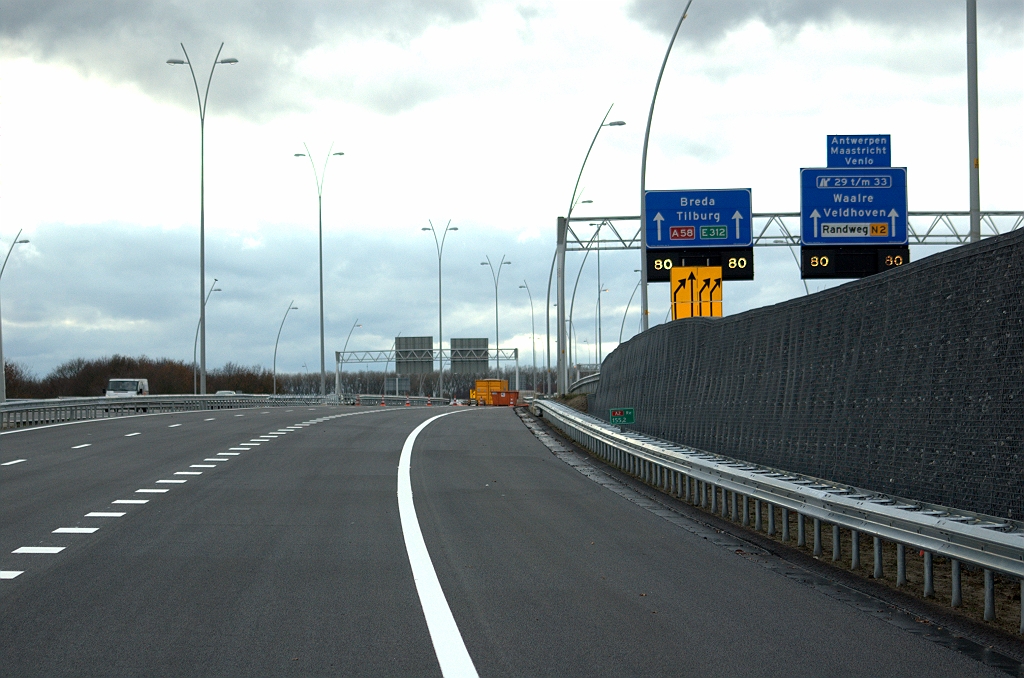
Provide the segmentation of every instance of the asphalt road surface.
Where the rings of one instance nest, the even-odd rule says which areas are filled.
[[[509,408],[295,408],[142,416],[18,431],[0,438],[0,676],[201,676],[470,675],[491,676],[989,676],[1002,674],[780,575],[671,522],[591,480],[552,454]],[[444,412],[423,428],[407,451],[414,514],[400,515],[402,449],[417,426]],[[414,531],[421,535],[425,551],[416,551]]]

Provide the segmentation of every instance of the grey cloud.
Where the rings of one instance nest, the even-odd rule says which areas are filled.
[[[165,60],[182,57],[179,42],[185,44],[200,79],[205,80],[221,40],[226,43],[222,57],[237,57],[240,62],[229,74],[217,69],[210,105],[256,119],[302,106],[301,96],[295,97],[295,87],[313,87],[297,81],[293,65],[315,47],[333,44],[345,37],[375,37],[402,44],[418,36],[431,25],[467,21],[476,16],[477,0],[279,0],[198,2],[182,0],[106,0],[102,2],[81,2],[77,0],[4,0],[0,5],[0,44],[7,55],[20,54],[43,60],[71,65],[79,71],[121,83],[132,83],[159,99],[180,102],[191,85],[187,72],[170,73]],[[437,94],[427,83],[414,88],[400,81],[397,95],[387,92],[390,83],[382,83],[379,90],[363,92],[373,106],[391,112]]]
[[[680,40],[703,45],[718,42],[731,30],[738,28],[751,21],[760,21],[773,30],[785,34],[809,25],[830,25],[846,21],[867,24],[898,32],[940,29],[963,30],[965,23],[964,1],[958,0],[694,0],[680,35]],[[979,5],[979,28],[988,38],[1019,41],[1023,14],[1018,0],[983,0]],[[628,11],[629,16],[651,30],[668,35],[673,32],[686,0],[634,0]]]

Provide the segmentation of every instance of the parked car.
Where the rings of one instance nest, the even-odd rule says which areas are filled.
[[[231,396],[238,395],[237,391],[229,390],[218,390],[214,395],[223,396]]]

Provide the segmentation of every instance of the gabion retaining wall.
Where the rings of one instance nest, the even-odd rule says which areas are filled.
[[[1024,230],[934,255],[898,269],[802,298],[720,319],[686,319],[658,326],[620,346],[604,361],[592,415],[606,417],[609,407],[636,407],[636,430],[708,451],[922,501],[1019,520],[1024,513]]]

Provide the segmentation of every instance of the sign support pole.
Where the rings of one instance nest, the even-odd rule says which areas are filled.
[[[969,149],[970,161],[969,173],[970,193],[970,224],[969,239],[971,243],[980,241],[980,191],[979,146],[977,61],[977,0],[967,0],[967,66],[968,96]]]
[[[556,345],[557,353],[557,369],[556,392],[561,395],[567,392],[568,384],[568,377],[566,357],[566,342],[565,281],[565,260],[567,229],[567,220],[563,217],[558,217],[557,225],[556,254],[557,290],[556,294],[557,312],[557,341]]]

